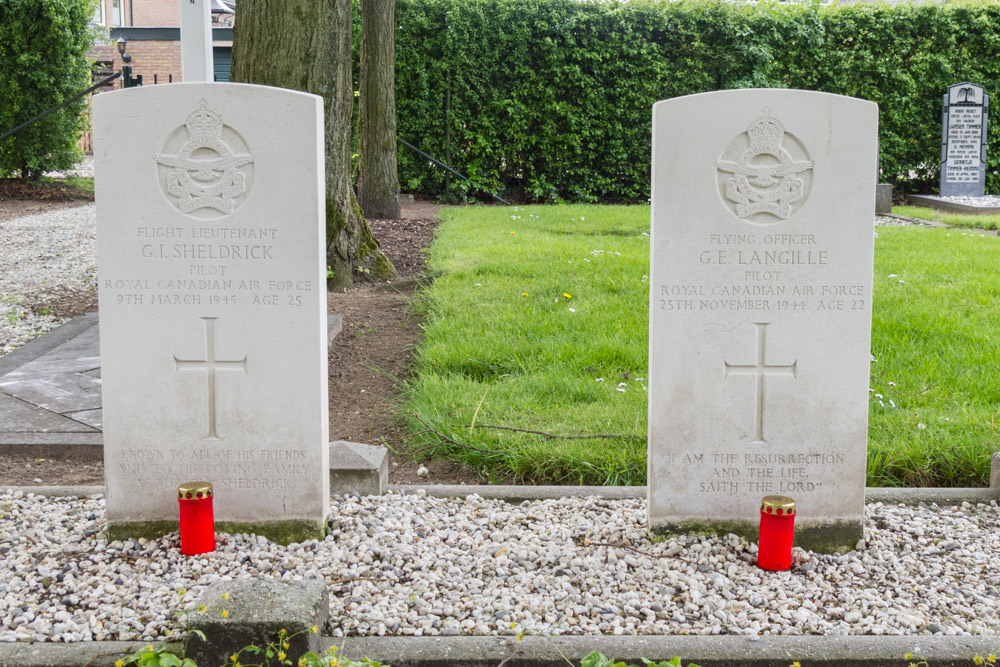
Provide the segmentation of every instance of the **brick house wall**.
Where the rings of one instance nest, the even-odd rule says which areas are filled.
[[[112,69],[118,71],[125,65],[131,65],[133,77],[142,75],[144,85],[182,81],[181,46],[179,36],[180,12],[179,0],[101,0],[101,6],[99,10],[104,25],[110,29],[111,37],[108,44],[99,45],[92,50],[91,56],[99,60],[110,60]],[[125,63],[117,51],[115,43],[120,36],[127,40],[126,53],[131,56],[130,62]],[[231,32],[226,32],[227,39],[213,39],[213,47],[225,49],[232,48]],[[231,26],[234,20],[234,14],[215,15],[219,21],[215,26]],[[119,17],[120,23],[115,24],[115,16]],[[115,87],[122,87],[120,80]]]

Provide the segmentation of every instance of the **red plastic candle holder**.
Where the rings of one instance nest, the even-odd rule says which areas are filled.
[[[772,495],[763,498],[760,511],[761,515],[758,548],[758,566],[764,570],[781,571],[790,569],[794,532],[794,523],[796,512],[796,504],[793,499],[785,496]]]
[[[215,550],[214,516],[213,507],[213,488],[210,482],[199,481],[182,484],[178,488],[179,515],[181,550],[184,555],[197,555]]]

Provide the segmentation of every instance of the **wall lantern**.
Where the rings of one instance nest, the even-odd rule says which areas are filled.
[[[126,52],[127,42],[123,37],[119,37],[116,42],[118,51],[121,56],[123,62],[127,63],[131,61],[131,55]]]

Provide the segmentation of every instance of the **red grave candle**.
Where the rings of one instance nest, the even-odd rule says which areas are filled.
[[[213,507],[213,488],[210,482],[199,481],[182,484],[178,488],[179,515],[181,546],[181,550],[184,555],[197,555],[215,550],[214,518]]]
[[[796,503],[792,498],[777,495],[763,497],[760,512],[760,525],[757,563],[760,568],[773,571],[790,570],[794,531],[794,522],[796,511]]]

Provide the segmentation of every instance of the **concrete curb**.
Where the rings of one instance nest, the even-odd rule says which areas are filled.
[[[947,224],[934,221],[907,216],[891,213],[882,213],[877,216],[892,218],[914,223],[918,226],[935,227],[935,228],[946,227],[950,227]]]
[[[148,645],[150,642],[82,642],[76,643],[14,642],[12,643],[0,643],[0,666],[7,667],[80,667],[84,665],[91,667],[112,667],[116,661]],[[177,642],[170,645],[178,654],[183,650],[183,644]]]
[[[975,655],[985,657],[998,650],[1000,638],[961,636],[769,636],[754,638],[739,636],[647,636],[596,636],[526,637],[519,643],[512,637],[379,637],[319,638],[323,649],[337,645],[339,655],[355,660],[367,657],[395,667],[497,667],[502,662],[510,667],[566,667],[565,655],[575,666],[590,652],[599,651],[608,657],[640,665],[642,658],[659,661],[681,655],[684,666],[693,661],[702,667],[788,667],[794,660],[806,667],[875,667],[902,666],[925,658],[929,667],[941,667],[971,664]],[[112,667],[115,661],[145,646],[147,642],[83,642],[72,644],[48,643],[0,643],[0,665],[10,667]],[[183,650],[183,644],[172,642],[171,647],[177,654]]]
[[[646,487],[549,486],[479,485],[390,485],[388,491],[403,495],[421,492],[431,497],[465,497],[474,494],[484,498],[493,498],[514,502],[572,497],[576,498],[594,496],[610,499],[642,499],[646,497]],[[866,487],[866,502],[881,502],[885,504],[901,504],[936,503],[940,505],[955,505],[963,502],[978,503],[1000,502],[1000,488],[892,488]],[[0,486],[0,492],[16,492],[51,497],[84,497],[104,493],[104,486]]]
[[[977,215],[995,214],[1000,213],[1000,207],[994,206],[979,206],[944,200],[936,196],[930,195],[911,195],[907,195],[908,203],[915,205],[938,209],[945,211]]]
[[[972,663],[974,655],[985,657],[997,651],[1000,640],[996,637],[895,636],[891,637],[863,636],[770,636],[755,638],[739,636],[564,636],[551,638],[531,636],[518,643],[514,637],[359,637],[328,639],[349,659],[367,657],[397,667],[495,667],[519,650],[519,655],[504,664],[514,667],[567,667],[561,653],[576,665],[590,652],[599,651],[607,657],[641,665],[643,658],[659,661],[681,656],[684,666],[693,661],[702,667],[786,667],[797,660],[805,667],[873,667],[904,666],[925,657],[929,667]],[[914,660],[904,658],[911,653]]]

